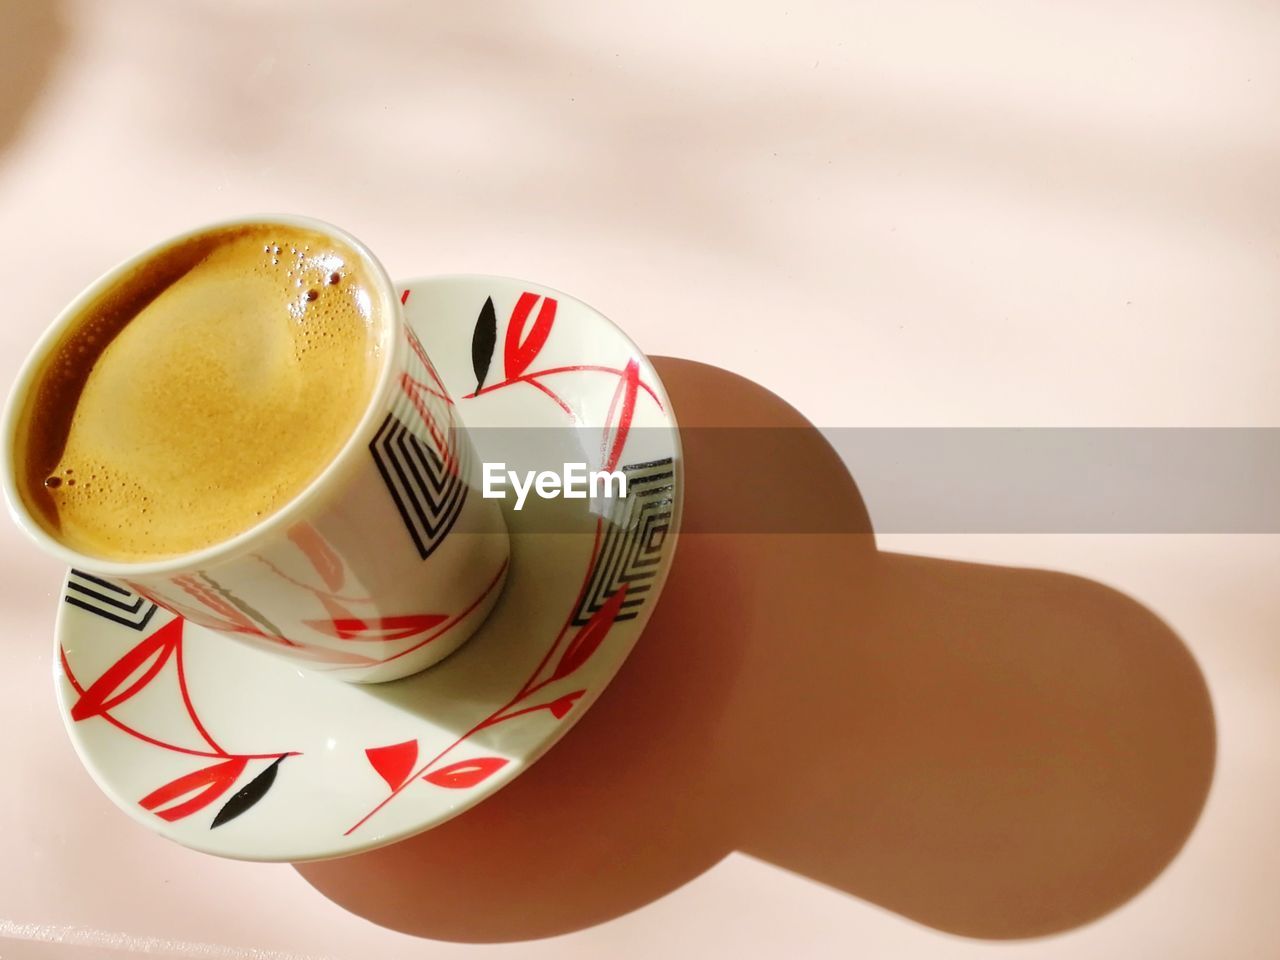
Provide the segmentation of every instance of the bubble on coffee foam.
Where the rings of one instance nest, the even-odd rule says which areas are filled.
[[[89,478],[77,482],[74,467],[62,464],[55,476],[62,475],[63,481],[51,490],[64,522],[63,536],[71,546],[83,549],[85,545],[76,541],[101,538],[101,529],[94,535],[83,529],[79,519],[89,513],[94,518],[96,527],[104,527],[117,533],[127,531],[131,538],[150,536],[152,523],[151,499],[142,483],[105,464],[78,460],[81,466],[81,475]]]

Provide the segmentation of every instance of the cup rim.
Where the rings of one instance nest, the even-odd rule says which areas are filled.
[[[272,213],[242,216],[207,223],[166,238],[115,264],[87,286],[55,316],[23,360],[0,415],[0,480],[11,517],[36,545],[67,565],[111,577],[138,578],[175,575],[215,566],[248,552],[282,528],[287,527],[340,480],[379,427],[407,347],[402,335],[403,317],[393,283],[381,262],[361,240],[332,223],[304,215]],[[354,429],[322,470],[289,500],[267,516],[229,538],[200,549],[165,558],[142,561],[109,560],[78,552],[57,541],[29,511],[17,483],[15,450],[23,405],[46,357],[88,304],[133,267],[174,245],[209,231],[258,224],[292,227],[330,234],[350,247],[367,262],[385,320],[381,334],[381,363],[371,394]]]

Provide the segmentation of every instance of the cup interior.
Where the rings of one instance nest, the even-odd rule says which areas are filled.
[[[291,522],[328,487],[337,484],[375,432],[405,350],[401,308],[385,268],[361,241],[336,226],[311,218],[288,215],[264,215],[217,222],[171,237],[118,264],[93,282],[64,309],[37,342],[20,369],[3,412],[0,479],[11,515],[40,548],[71,566],[121,578],[170,575],[211,566],[232,555],[251,550],[258,541]],[[30,442],[27,433],[36,391],[42,389],[58,351],[88,322],[87,316],[135,277],[177,250],[197,249],[201,239],[259,226],[321,234],[358,256],[367,291],[376,352],[371,387],[353,430],[321,470],[291,497],[257,521],[216,542],[186,552],[140,560],[106,558],[74,550],[55,535],[27,494],[32,483],[19,448]]]

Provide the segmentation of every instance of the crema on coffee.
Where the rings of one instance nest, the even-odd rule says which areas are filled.
[[[229,539],[282,508],[324,470],[351,435],[369,404],[382,360],[384,326],[376,280],[360,254],[331,236],[295,227],[262,224],[213,230],[176,243],[134,267],[84,308],[46,360],[13,437],[21,496],[51,535],[73,550],[106,560],[145,561],[188,553]]]

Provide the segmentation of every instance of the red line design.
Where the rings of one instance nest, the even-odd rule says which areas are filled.
[[[555,670],[543,685],[556,681],[574,672],[587,662],[602,643],[611,629],[625,600],[629,585],[625,582],[591,615],[587,622],[577,631],[565,650]]]
[[[409,379],[420,388],[436,396],[452,406],[453,401],[421,344],[417,337],[407,330],[406,337],[412,350],[418,358],[421,364],[436,385],[434,389],[411,377]]]
[[[415,651],[436,639],[455,626],[479,606],[492,591],[500,581],[503,574],[507,568],[509,560],[504,560],[493,578],[476,599],[465,609],[450,620],[441,626],[439,630],[410,647],[380,662],[388,663]]]
[[[549,680],[537,685],[536,681],[560,645],[572,622],[573,612],[578,607],[586,593],[600,547],[602,527],[602,518],[597,516],[595,534],[591,553],[576,600],[566,617],[554,641],[528,679],[514,697],[501,707],[476,724],[416,770],[399,786],[343,833],[348,836],[358,829],[433,766],[480,730],[529,711],[522,711],[504,716],[507,710],[544,686]],[[546,704],[549,710],[553,704]]]
[[[436,631],[412,646],[389,657],[379,660],[369,660],[369,665],[388,663],[407,655],[434,641],[454,627],[478,607],[497,585],[508,565],[509,560],[504,560],[491,581],[469,606],[445,623]],[[311,668],[316,672],[331,672],[347,668],[343,663],[335,665],[319,665]]]
[[[496,723],[544,710],[550,710],[557,719],[561,718],[567,714],[574,704],[586,691],[579,690],[555,700],[520,709],[503,715],[492,722]]]
[[[419,339],[410,329],[406,329],[406,340],[412,350],[418,358],[423,367],[430,371],[432,366]],[[408,294],[406,290],[406,299]]]
[[[574,612],[583,602],[598,555],[601,542],[603,518],[597,516],[592,551],[577,595],[552,645],[547,651],[531,675],[512,702],[517,702],[541,687],[532,685],[554,655],[572,623]]]
[[[414,332],[406,324],[405,335],[407,343],[426,373],[436,385],[433,387],[420,381],[406,370],[401,375],[401,389],[410,400],[442,455],[446,468],[456,471],[456,458],[452,446],[439,427],[434,416],[422,400],[421,393],[425,393],[442,401],[447,405],[450,431],[454,428],[453,410],[454,402]],[[410,291],[405,289],[401,303],[407,302]]]
[[[623,452],[634,414],[638,381],[638,363],[633,357],[628,363],[612,398],[606,420],[605,442],[602,448],[603,471],[610,472],[615,470]],[[615,411],[618,415],[617,425],[613,430],[612,442],[609,442],[608,426],[613,424]]]
[[[183,656],[183,643],[180,637],[176,645],[175,654],[175,662],[181,696],[187,712],[193,724],[200,735],[210,747],[220,755],[227,756],[226,752],[211,736],[200,719],[190,696],[185,672]],[[186,623],[179,619],[178,623]]]
[[[415,390],[426,393],[448,404],[453,405],[453,400],[447,395],[439,390],[421,382],[407,373],[403,375],[407,378],[408,383],[412,384]]]
[[[569,365],[541,370],[526,374],[483,387],[479,390],[463,395],[462,399],[470,399],[523,382],[530,382],[543,377],[573,372],[590,372],[607,373],[621,378],[626,375],[625,369],[599,365]],[[638,378],[638,388],[646,392],[660,410],[666,410],[653,388],[642,380]]]
[[[406,304],[409,298],[411,293],[410,289],[406,288],[401,294],[400,301],[402,305]]]
[[[303,621],[306,625],[322,633],[345,641],[387,643],[406,639],[422,633],[440,624],[447,618],[440,614],[414,614],[384,617],[362,618],[351,616],[335,616],[330,621],[316,620]]]
[[[548,396],[559,405],[562,410],[568,415],[572,423],[578,423],[579,419],[576,414],[564,400],[539,380],[532,379],[527,382]]]
[[[119,720],[109,713],[101,713],[96,715],[107,721],[113,726],[130,736],[143,742],[177,753],[194,756],[217,759],[226,759],[229,755],[225,753],[216,753],[188,748],[154,738]],[[65,648],[59,647],[59,653],[63,672],[75,692],[79,695],[83,695],[85,689],[78,681],[67,659]],[[287,753],[245,754],[234,755],[246,759],[273,759],[283,756],[297,756],[300,752],[292,751]]]
[[[401,389],[409,399],[426,427],[437,447],[444,455],[446,466],[453,462],[453,451],[440,431],[435,418],[428,408],[415,388],[416,381],[407,373],[403,373],[401,380]]]
[[[420,391],[442,398],[450,405],[446,409],[449,421],[449,434],[455,431],[455,422],[452,407],[452,402],[447,395],[443,395],[420,383],[407,372],[401,374],[401,389],[409,399],[429,432],[442,458],[443,467],[455,475],[458,471],[458,459],[453,445],[441,430],[434,415],[423,401]],[[416,340],[410,340],[411,345],[418,354],[430,374],[434,377],[435,373]]]
[[[106,669],[71,708],[70,714],[74,721],[81,721],[106,712],[129,699],[146,686],[163,668],[174,651],[176,642],[181,637],[181,628],[169,623],[141,640]],[[141,669],[143,673],[121,692],[121,687]]]

